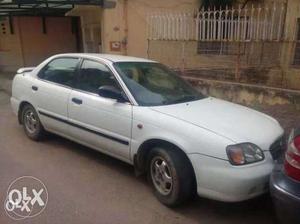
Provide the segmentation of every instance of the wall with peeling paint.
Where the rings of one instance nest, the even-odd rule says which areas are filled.
[[[278,105],[291,104],[296,106],[300,111],[300,91],[296,91],[277,88],[268,87],[264,87],[256,85],[236,83],[221,81],[211,80],[195,78],[187,78],[188,81],[201,92],[204,94],[242,104],[247,105],[257,105],[261,104],[268,105]]]

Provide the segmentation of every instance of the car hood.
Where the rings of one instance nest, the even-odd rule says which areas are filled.
[[[209,97],[204,99],[187,103],[185,103],[155,107],[151,108],[156,111],[175,118],[208,130],[226,138],[236,143],[249,142],[253,143],[259,146],[264,150],[269,150],[269,146],[283,134],[283,130],[276,120],[269,116],[259,112],[243,106],[211,97]]]

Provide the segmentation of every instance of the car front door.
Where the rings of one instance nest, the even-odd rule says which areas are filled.
[[[99,62],[86,59],[82,61],[81,67],[79,70],[77,81],[74,88],[71,93],[69,100],[69,120],[72,125],[70,132],[73,138],[77,139],[92,147],[118,158],[129,162],[130,145],[132,120],[132,105],[128,102],[118,102],[112,99],[102,97],[98,95],[99,88],[103,86],[111,86],[122,90],[114,75],[106,65]]]
[[[38,78],[32,87],[33,95],[39,116],[45,128],[48,130],[59,134],[68,135],[69,128],[67,123],[68,117],[68,100],[71,93],[73,83],[75,79],[77,68],[80,62],[79,58],[71,58],[58,58],[54,59],[45,66],[38,74]]]

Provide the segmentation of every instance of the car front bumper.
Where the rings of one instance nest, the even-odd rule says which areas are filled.
[[[283,169],[283,165],[277,164],[272,174],[270,180],[270,191],[278,217],[282,223],[296,224],[300,224],[300,217],[299,213],[300,209],[300,182],[294,180],[285,175]]]
[[[229,202],[238,202],[250,199],[265,193],[269,190],[269,178],[274,166],[274,162],[269,152],[266,152],[264,161],[243,166],[234,166],[229,163],[229,161],[223,160],[197,154],[189,154],[190,161],[191,161],[194,168],[197,182],[197,189],[198,195],[204,197],[220,201]]]

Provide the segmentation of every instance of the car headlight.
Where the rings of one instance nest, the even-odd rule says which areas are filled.
[[[265,157],[263,152],[259,147],[254,144],[250,143],[242,143],[240,144],[226,146],[228,147],[226,149],[229,160],[232,165],[244,165],[253,163],[258,162],[264,160]]]

